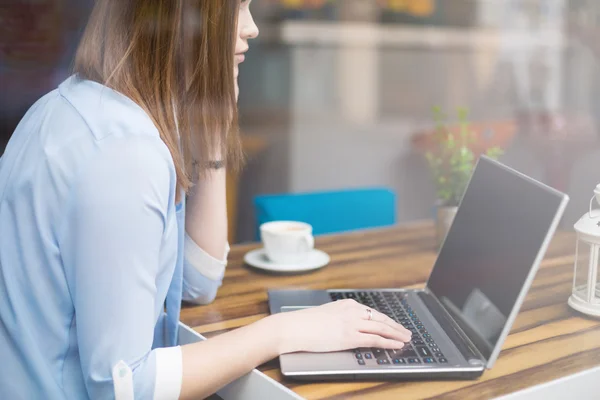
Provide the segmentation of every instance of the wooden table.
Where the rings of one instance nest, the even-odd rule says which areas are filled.
[[[600,364],[600,321],[584,317],[568,307],[567,300],[571,292],[575,243],[574,233],[560,231],[555,237],[495,366],[476,381],[304,383],[283,380],[276,360],[260,367],[263,372],[308,399],[341,398],[378,399],[488,399],[562,377]],[[268,315],[267,288],[308,288],[312,289],[421,287],[429,274],[435,259],[433,226],[426,222],[396,228],[324,237],[317,239],[317,246],[331,254],[331,264],[319,271],[304,275],[284,276],[263,273],[243,265],[242,256],[257,245],[236,246],[231,252],[230,261],[223,285],[215,302],[208,306],[183,308],[182,321],[204,335],[210,337],[253,322]]]

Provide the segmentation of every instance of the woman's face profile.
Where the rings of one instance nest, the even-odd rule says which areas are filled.
[[[251,0],[240,0],[240,4],[237,28],[236,41],[234,59],[234,72],[235,84],[236,100],[239,94],[239,89],[237,81],[239,73],[239,66],[245,59],[245,54],[249,47],[248,40],[258,37],[259,31],[253,19],[250,9]]]

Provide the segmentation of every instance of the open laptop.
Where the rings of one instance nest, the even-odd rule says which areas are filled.
[[[349,289],[313,291],[307,290],[269,290],[270,313],[278,313],[316,306],[340,299],[351,298],[390,316],[413,332],[412,340],[402,350],[396,351],[374,348],[364,348],[334,353],[294,353],[280,356],[280,365],[284,376],[297,379],[456,379],[472,379],[481,375],[486,368],[491,368],[497,358],[569,200],[567,196],[520,173],[486,157],[481,157],[476,166],[457,213],[424,289]]]

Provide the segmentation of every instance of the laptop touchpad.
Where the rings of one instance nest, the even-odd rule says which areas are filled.
[[[272,314],[280,312],[296,311],[300,309],[318,306],[327,303],[331,301],[329,295],[326,291],[278,290],[269,291],[269,300],[270,310]]]
[[[282,312],[289,312],[301,310],[309,308],[317,307],[315,306],[311,306],[307,307],[301,306],[295,307],[297,306],[284,306],[280,308],[281,313]]]

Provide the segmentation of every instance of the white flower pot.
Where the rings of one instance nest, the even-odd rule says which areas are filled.
[[[436,216],[436,244],[439,249],[443,243],[448,232],[451,226],[457,211],[459,207],[438,206]]]

